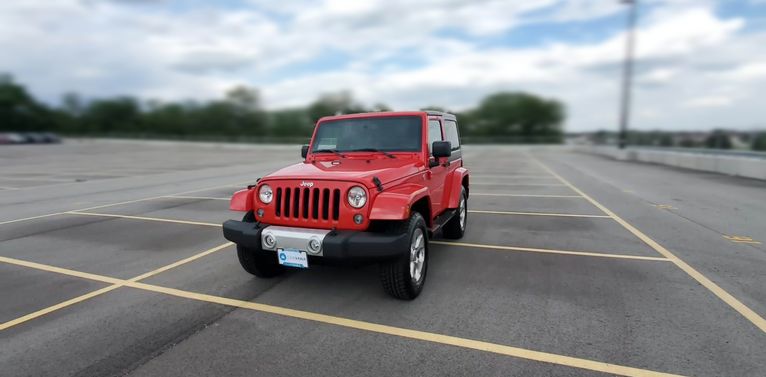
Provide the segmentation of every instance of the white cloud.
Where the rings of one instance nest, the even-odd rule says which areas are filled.
[[[671,80],[677,75],[677,70],[668,68],[658,68],[650,71],[638,77],[637,80],[639,83],[660,84],[668,83]]]
[[[724,80],[741,81],[746,81],[762,79],[766,78],[766,63],[747,63],[725,72],[721,73],[719,77]]]
[[[732,103],[732,99],[728,97],[722,96],[705,96],[691,99],[684,102],[683,105],[687,107],[718,107],[727,106]]]
[[[473,105],[487,93],[500,90],[527,90],[563,100],[568,106],[570,130],[614,127],[624,40],[623,32],[607,34],[589,43],[560,40],[522,47],[495,43],[487,47],[480,42],[533,23],[550,25],[571,21],[581,22],[615,16],[622,20],[626,8],[615,1],[591,0],[472,1],[428,0],[415,4],[404,0],[297,2],[251,0],[252,8],[216,8],[214,3],[197,9],[175,9],[149,3],[134,4],[67,0],[51,1],[0,2],[0,71],[9,71],[36,94],[53,101],[64,91],[74,90],[90,97],[121,94],[170,99],[219,97],[227,88],[242,83],[260,88],[268,108],[306,104],[322,92],[350,89],[365,103],[382,101],[401,109],[436,104],[460,110]],[[723,19],[714,13],[712,0],[644,1],[637,41],[635,104],[633,124],[640,128],[686,128],[719,126],[721,121],[739,125],[764,115],[756,100],[766,73],[765,33],[743,33],[746,18]],[[317,71],[312,65],[328,56],[339,56]]]

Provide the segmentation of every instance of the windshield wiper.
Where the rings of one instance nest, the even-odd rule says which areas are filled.
[[[377,152],[381,153],[390,158],[396,158],[394,155],[384,151],[374,148],[362,148],[360,149],[356,149],[348,151],[351,152]]]
[[[344,158],[347,157],[338,151],[339,150],[333,149],[317,149],[319,150],[315,150],[311,153],[333,153],[340,157]]]

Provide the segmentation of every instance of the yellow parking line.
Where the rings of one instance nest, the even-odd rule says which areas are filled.
[[[541,162],[533,158],[541,167],[557,177],[560,181],[585,198],[595,206],[611,217],[626,229],[660,254],[666,257],[700,284],[706,288],[756,326],[763,332],[766,333],[766,320],[743,303],[685,262],[664,247],[623,219],[603,205],[583,192],[568,181]]]
[[[56,178],[50,177],[0,177],[0,180],[7,181],[29,181],[50,182],[75,182],[75,179]]]
[[[484,186],[488,185],[501,186],[567,186],[560,183],[504,183],[500,182],[496,183],[480,182],[471,182],[470,185],[479,185]]]
[[[157,196],[153,197],[150,197],[124,201],[120,202],[112,203],[101,205],[78,209],[70,211],[68,212],[82,211],[86,211],[95,209],[99,209],[109,207],[127,204],[137,203],[140,202],[154,200],[162,198],[164,196]]]
[[[617,254],[593,252],[587,252],[536,248],[494,245],[479,244],[471,243],[444,241],[430,241],[431,244],[466,247],[490,249],[495,250],[530,252],[552,254],[557,254],[583,256],[598,257],[622,259],[628,259],[654,261],[669,261],[667,258]]]
[[[237,183],[229,183],[231,184],[219,185],[205,188],[186,191],[172,194],[168,195],[162,195],[131,200],[126,201],[95,206],[73,210],[74,211],[84,211],[109,207],[120,205],[153,200],[159,199],[167,196],[182,195],[197,192],[211,190],[219,188],[230,187],[234,187]],[[247,181],[242,181],[238,183],[252,182],[252,179]]]
[[[541,216],[566,217],[589,218],[610,218],[609,216],[605,215],[574,214],[551,213],[531,212],[500,211],[474,210],[469,210],[468,213],[486,214],[509,215],[518,215]]]
[[[165,198],[170,198],[189,199],[210,200],[219,200],[228,201],[231,199],[229,198],[221,197],[217,197],[195,196],[189,196],[173,195],[169,195],[167,196],[162,197]]]
[[[741,241],[733,241],[731,242],[738,243],[755,244],[761,244],[761,242],[757,241],[743,241],[739,240]]]
[[[133,282],[139,281],[158,274],[179,266],[183,265],[206,256],[234,245],[232,242],[227,242],[220,245],[209,249],[189,257],[170,264],[151,271],[135,277],[128,280]]]
[[[36,269],[60,274],[77,277],[90,280],[98,281],[111,284],[121,284],[125,280],[96,274],[68,269],[44,264],[7,257],[0,256],[0,262]]]
[[[198,259],[233,245],[230,241],[197,254],[135,277],[126,281],[121,279],[115,279],[104,276],[55,267],[37,263],[24,261],[11,258],[0,257],[0,262],[2,262],[71,276],[108,283],[113,284],[51,306],[28,314],[10,321],[0,324],[0,331],[42,316],[55,311],[106,293],[121,287],[126,286],[126,282],[136,282]]]
[[[253,180],[248,180],[234,183],[186,191],[168,195],[163,195],[119,202],[77,209],[69,211],[59,212],[40,215],[0,222],[0,225],[31,220],[64,214],[70,212],[74,212],[85,211],[102,208],[145,201],[160,199],[167,196],[180,195],[197,192],[211,190],[224,187],[233,187],[239,184],[250,182]]]
[[[36,216],[29,217],[11,220],[0,222],[0,225],[8,224],[12,223],[19,222],[36,219],[54,216],[61,215],[65,213],[63,212],[56,212],[58,213],[53,213]]]
[[[65,301],[60,303],[28,314],[0,324],[0,331],[7,329],[20,324],[45,315],[54,311],[65,308],[78,303],[103,294],[114,290],[124,285],[120,283],[120,284],[111,285]]]
[[[519,179],[523,178],[528,179],[555,179],[555,177],[550,175],[529,175],[507,174],[471,174],[471,179],[488,178],[506,178]]]
[[[757,244],[761,244],[761,242],[755,240],[750,237],[746,236],[731,236],[723,235],[723,239],[724,238],[735,243]]]
[[[124,286],[184,298],[256,311],[354,329],[388,335],[481,351],[530,360],[601,372],[625,376],[676,376],[671,374],[574,357],[544,352],[487,342],[428,332],[380,324],[306,311],[292,309],[182,290],[126,280],[122,280],[99,276],[98,281],[115,280]],[[0,257],[0,261],[73,276],[92,277],[94,275],[10,258]]]
[[[163,222],[176,223],[181,224],[196,225],[217,227],[221,227],[221,224],[213,223],[179,220],[163,218],[146,217],[140,216],[121,215],[115,214],[95,213],[89,212],[70,211],[65,214],[76,215],[95,216],[128,219]]]
[[[477,193],[471,192],[469,196],[487,196],[510,197],[525,197],[548,198],[574,198],[585,199],[581,196],[577,195],[556,195],[534,194],[519,194],[497,193]]]

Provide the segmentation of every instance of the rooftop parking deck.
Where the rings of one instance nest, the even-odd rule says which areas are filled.
[[[472,172],[467,234],[459,241],[433,239],[428,279],[422,294],[413,302],[394,301],[380,289],[376,266],[356,267],[315,266],[270,280],[257,279],[240,268],[234,247],[221,236],[220,223],[242,215],[228,211],[228,196],[273,169],[299,161],[300,146],[241,146],[89,141],[53,145],[0,147],[0,365],[3,375],[132,375],[136,376],[253,375],[285,376],[306,375],[632,375],[759,376],[766,375],[766,182],[607,159],[549,147],[465,146],[464,157]]]

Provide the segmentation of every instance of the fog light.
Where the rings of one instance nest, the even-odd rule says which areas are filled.
[[[272,249],[274,248],[276,244],[276,240],[274,236],[272,234],[268,233],[263,236],[263,243],[266,249]]]
[[[308,251],[312,253],[312,254],[316,254],[320,252],[321,246],[321,242],[317,239],[315,238],[311,238],[308,244]]]
[[[264,214],[264,209],[261,208],[257,210],[257,215],[258,217],[262,217]]]
[[[363,216],[360,214],[356,214],[353,218],[354,222],[357,224],[361,224],[363,221]]]

